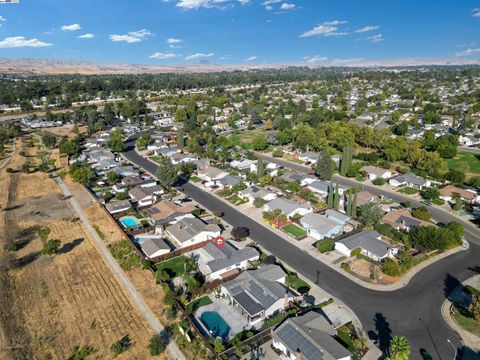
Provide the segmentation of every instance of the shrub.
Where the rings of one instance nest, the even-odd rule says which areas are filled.
[[[361,253],[361,249],[362,248],[358,247],[354,249],[353,249],[350,254],[351,257],[355,257]]]
[[[151,337],[150,342],[148,346],[150,353],[151,356],[157,356],[164,352],[167,346],[168,342],[168,341],[165,336],[162,336],[162,334],[156,334]]]
[[[275,157],[282,157],[283,155],[283,151],[279,149],[274,149],[272,152],[272,156]]]
[[[213,215],[217,217],[221,217],[225,214],[221,211],[215,211],[214,210]]]
[[[402,272],[400,267],[398,263],[395,261],[391,259],[388,258],[383,261],[382,266],[382,270],[384,274],[391,276],[397,276],[401,275]]]
[[[15,171],[15,170],[9,167],[6,169],[7,174],[8,173],[14,173]]]
[[[60,248],[61,241],[57,239],[51,239],[46,242],[43,247],[42,252],[43,255],[49,255],[51,256],[56,254],[59,252]]]
[[[126,351],[131,345],[131,340],[130,340],[128,335],[127,335],[122,338],[111,345],[110,349],[114,354],[116,356]]]
[[[386,182],[387,181],[383,178],[379,177],[375,179],[372,182],[374,185],[381,186],[385,184]]]
[[[350,265],[348,263],[344,262],[341,265],[341,269],[345,270],[346,271],[350,271],[351,269]]]
[[[412,210],[412,215],[417,218],[421,220],[427,221],[430,220],[432,216],[431,215],[426,207],[422,206]]]
[[[334,250],[335,246],[335,242],[333,240],[329,239],[326,239],[319,241],[316,246],[318,251],[320,251],[321,253],[325,253]]]

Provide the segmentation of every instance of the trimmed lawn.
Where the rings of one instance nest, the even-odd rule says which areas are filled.
[[[405,187],[401,189],[400,192],[404,194],[411,195],[417,194],[419,191],[420,190],[410,187]]]
[[[454,307],[454,312],[453,317],[460,326],[467,331],[474,334],[478,336],[480,336],[480,324],[479,324],[472,318],[464,316],[461,312],[461,310],[456,307]]]
[[[289,224],[285,226],[281,229],[296,238],[300,238],[308,236],[307,235],[307,231],[300,227],[294,224]]]
[[[211,299],[207,296],[204,296],[189,303],[186,308],[187,312],[188,313],[193,315],[200,307],[208,305],[212,303]]]
[[[195,176],[191,176],[190,178],[190,182],[191,181],[195,183],[197,183],[201,181],[201,179],[199,177]]]
[[[161,159],[161,157],[157,156],[153,156],[149,157],[150,160],[155,162],[159,163]]]
[[[441,206],[445,204],[445,201],[441,199],[432,199],[431,202],[436,205]]]
[[[464,173],[468,176],[475,176],[480,175],[480,155],[464,151],[458,151],[457,155],[455,158],[447,160],[448,168],[459,171]]]
[[[229,201],[229,202],[235,205],[240,205],[245,203],[247,202],[243,200],[237,195],[233,195],[226,199]]]
[[[310,290],[310,286],[303,280],[296,275],[292,274],[291,275],[287,275],[286,280],[286,285],[301,294],[305,294],[306,293]]]
[[[194,269],[193,261],[191,259],[184,256],[180,256],[175,258],[158,263],[155,264],[154,267],[157,270],[164,270],[168,272],[172,278],[179,276]]]

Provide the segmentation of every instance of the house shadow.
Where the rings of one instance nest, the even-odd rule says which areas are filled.
[[[60,248],[58,253],[61,254],[65,254],[71,251],[76,247],[81,244],[84,240],[84,238],[78,238],[66,244],[65,244]]]
[[[28,265],[32,263],[37,259],[38,259],[42,252],[36,251],[17,259],[16,264],[17,267],[23,267]]]
[[[444,287],[443,291],[445,298],[451,301],[452,300],[454,296],[453,295],[455,291],[458,287],[462,285],[460,281],[455,277],[450,274],[447,274],[444,280]]]
[[[476,274],[480,274],[480,266],[471,266],[473,267],[468,267],[468,271],[469,270],[475,273]]]
[[[424,348],[420,348],[419,352],[422,359],[423,360],[433,360],[433,358],[431,354],[425,349]]]

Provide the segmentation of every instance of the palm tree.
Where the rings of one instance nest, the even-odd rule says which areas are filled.
[[[408,360],[410,355],[410,346],[408,341],[405,337],[399,336],[395,336],[392,340],[390,346],[390,351],[392,360]]]

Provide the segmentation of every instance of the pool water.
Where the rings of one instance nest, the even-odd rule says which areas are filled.
[[[121,219],[120,218],[121,223],[126,227],[132,227],[137,225],[138,223],[135,218],[129,217],[125,217]]]
[[[207,311],[202,314],[200,318],[202,322],[213,337],[220,337],[224,340],[227,339],[228,335],[230,331],[230,327],[218,313],[216,312]]]

